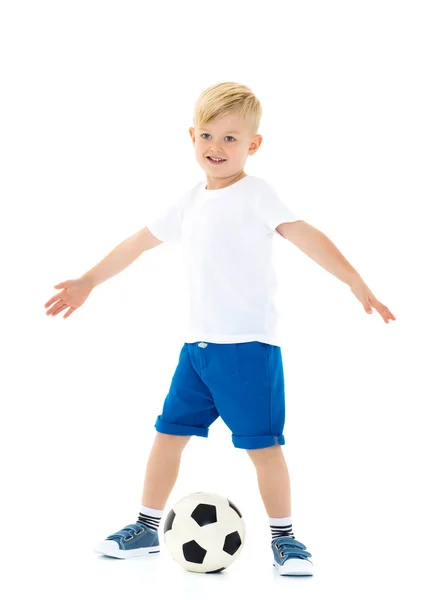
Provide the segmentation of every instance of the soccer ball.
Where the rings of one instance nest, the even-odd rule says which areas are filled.
[[[245,537],[245,525],[241,514],[237,507],[225,497],[211,493],[199,492],[188,495],[177,502],[169,512],[165,520],[164,531],[164,538],[165,544],[173,559],[188,571],[207,573],[219,572],[223,570],[236,560],[242,549]]]

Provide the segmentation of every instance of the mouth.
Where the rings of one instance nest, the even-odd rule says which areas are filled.
[[[208,155],[207,160],[212,164],[222,164],[227,161],[225,160],[227,159],[216,160],[209,156]]]

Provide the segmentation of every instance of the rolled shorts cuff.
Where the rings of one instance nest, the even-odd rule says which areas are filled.
[[[155,428],[158,432],[166,434],[188,436],[195,435],[203,437],[208,437],[208,428],[174,423],[171,423],[165,420],[160,416],[158,416],[155,424]]]
[[[232,435],[232,441],[235,447],[248,450],[268,447],[276,445],[285,445],[285,440],[283,435],[276,436],[272,435],[262,436],[242,436]]]

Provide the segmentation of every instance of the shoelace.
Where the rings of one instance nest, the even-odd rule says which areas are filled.
[[[127,538],[131,535],[134,535],[141,532],[144,528],[143,524],[137,523],[132,524],[128,525],[119,531],[111,535],[107,539],[111,540],[123,538]]]
[[[275,540],[274,544],[280,551],[282,557],[286,556],[286,558],[299,558],[306,559],[313,555],[306,551],[306,546],[300,542],[293,538],[284,536]]]

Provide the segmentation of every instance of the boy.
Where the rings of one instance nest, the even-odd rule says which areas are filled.
[[[276,329],[277,312],[272,299],[276,284],[271,262],[273,235],[277,232],[346,284],[370,314],[375,307],[386,323],[395,318],[386,306],[378,301],[359,275],[326,236],[291,212],[264,179],[244,174],[247,157],[256,153],[263,138],[257,133],[261,117],[261,104],[248,87],[229,82],[215,85],[204,91],[197,100],[194,113],[194,126],[189,130],[198,162],[206,174],[206,179],[181,197],[149,225],[120,244],[94,268],[78,279],[66,281],[56,285],[61,291],[46,303],[47,314],[56,315],[68,308],[65,319],[81,306],[95,286],[123,270],[144,252],[166,241],[181,243],[187,260],[191,302],[187,335],[169,391],[155,425],[157,431],[146,469],[142,500],[138,520],[106,538],[95,550],[119,559],[159,552],[158,527],[168,498],[177,478],[182,452],[192,435],[207,437],[210,425],[219,415],[231,430],[233,446],[246,450],[256,468],[259,488],[270,523],[274,564],[281,575],[313,575],[311,555],[292,532],[289,474],[281,447],[284,443],[285,401],[282,356]]]

